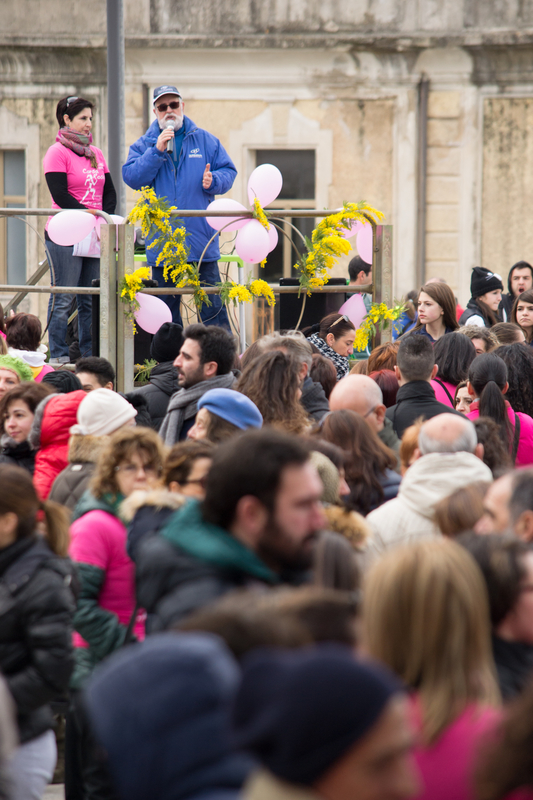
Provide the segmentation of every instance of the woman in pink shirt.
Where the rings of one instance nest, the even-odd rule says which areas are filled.
[[[501,439],[508,448],[513,462],[517,466],[533,465],[533,418],[522,412],[515,412],[504,398],[508,388],[508,372],[506,363],[495,354],[490,353],[477,356],[472,363],[469,370],[467,387],[470,395],[473,399],[467,417],[472,420],[476,419],[480,416],[490,417],[497,423]]]
[[[412,688],[412,716],[420,737],[415,753],[423,788],[417,800],[474,800],[474,777],[478,754],[486,738],[492,735],[501,717],[498,707],[500,701],[491,649],[488,599],[481,571],[468,552],[450,539],[425,539],[387,552],[369,572],[365,585],[363,614],[364,642],[368,653],[388,665]]]
[[[91,102],[80,97],[66,97],[59,101],[56,111],[59,128],[55,143],[48,149],[43,162],[45,176],[52,198],[52,208],[65,209],[103,210],[111,214],[115,211],[116,193],[102,151],[92,145],[91,133],[93,106]],[[53,286],[91,286],[92,280],[99,277],[99,256],[74,255],[74,248],[62,246],[52,242],[45,230],[47,254],[52,274],[51,278]],[[65,340],[71,299],[70,295],[57,294],[50,297],[48,312],[49,320],[49,339],[52,367],[69,362],[69,352]],[[91,296],[77,294],[78,320],[81,356],[92,355],[91,330]]]

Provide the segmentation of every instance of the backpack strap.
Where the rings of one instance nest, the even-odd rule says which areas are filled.
[[[513,412],[515,421],[513,441],[512,451],[511,458],[514,465],[516,461],[520,437],[521,425],[520,418],[516,412]]]
[[[453,409],[454,406],[454,401],[449,391],[443,382],[438,378],[434,378],[433,380],[437,382],[444,390],[452,406]]]

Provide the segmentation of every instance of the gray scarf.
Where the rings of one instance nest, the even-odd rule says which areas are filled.
[[[231,372],[201,382],[186,389],[182,388],[173,395],[169,403],[166,415],[159,431],[159,435],[167,446],[172,446],[179,441],[180,434],[185,421],[196,415],[198,400],[209,390],[219,388],[231,389],[236,380],[235,375]]]

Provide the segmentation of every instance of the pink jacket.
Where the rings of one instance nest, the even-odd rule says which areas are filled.
[[[496,709],[487,707],[477,707],[473,705],[467,708],[442,734],[436,743],[428,747],[418,746],[415,750],[415,758],[420,774],[421,781],[424,787],[416,800],[474,800],[474,773],[477,755],[484,741],[496,728],[501,718],[502,712]],[[413,711],[416,727],[421,728],[418,701],[413,699]]]
[[[127,529],[118,518],[103,510],[92,510],[73,522],[70,529],[71,535],[70,555],[74,562],[81,562],[98,568],[105,572],[105,578],[98,600],[98,605],[115,614],[122,625],[128,626],[135,607],[134,565],[126,552]],[[144,638],[144,612],[139,612],[133,632],[140,641]],[[74,633],[74,646],[85,647],[88,645],[78,633]]]
[[[516,462],[516,466],[525,466],[533,464],[533,418],[522,412],[515,412],[520,420],[520,434]],[[469,413],[465,416],[472,420],[477,419],[479,415],[478,401],[476,400],[471,404]],[[515,428],[515,413],[509,404],[507,409],[509,420],[513,429]]]
[[[454,408],[453,400],[455,396],[456,386],[448,382],[441,380],[437,374],[437,380],[431,380],[430,383],[434,390],[437,401]],[[452,403],[445,390],[441,384],[443,384],[451,395]]]

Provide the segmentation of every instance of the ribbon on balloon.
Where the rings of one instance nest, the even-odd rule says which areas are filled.
[[[238,231],[235,242],[235,249],[240,258],[249,263],[262,263],[278,243],[278,231],[271,223],[266,227],[257,219],[229,217],[207,217],[207,221],[214,230]],[[283,179],[280,170],[272,164],[262,164],[255,169],[250,176],[247,189],[248,198],[253,210],[255,199],[259,202],[261,207],[267,206],[277,198],[283,185]],[[236,211],[247,212],[246,207],[234,200],[222,198],[216,200],[209,204],[207,211]]]

